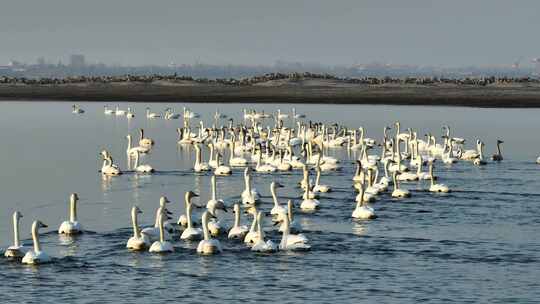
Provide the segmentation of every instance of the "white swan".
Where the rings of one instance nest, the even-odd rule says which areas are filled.
[[[153,167],[151,165],[145,164],[139,164],[139,154],[141,154],[137,151],[135,154],[135,158],[134,169],[137,173],[152,173],[155,171]]]
[[[18,211],[13,212],[13,224],[14,240],[14,244],[6,249],[5,254],[4,252],[5,257],[12,258],[21,258],[31,249],[27,247],[26,247],[20,243],[19,234],[19,223],[20,219],[24,216]]]
[[[160,118],[160,115],[157,113],[150,112],[150,108],[148,106],[146,109],[146,117],[147,119],[151,119]]]
[[[148,146],[137,146],[133,147],[132,144],[132,139],[131,135],[128,134],[126,137],[128,141],[128,145],[126,151],[127,155],[130,156],[135,156],[136,153],[142,153],[144,154],[149,152],[150,151],[150,147]]]
[[[149,252],[154,253],[167,253],[174,252],[174,248],[172,244],[165,239],[165,232],[163,224],[164,219],[166,216],[166,211],[165,207],[159,207],[158,212],[159,215],[158,218],[159,240],[155,241],[151,246],[149,250]]]
[[[317,199],[311,198],[312,196],[310,195],[311,191],[311,186],[309,182],[310,181],[304,181],[307,183],[307,187],[305,187],[305,191],[303,197],[304,198],[300,206],[301,209],[307,211],[312,211],[317,209],[320,207],[320,203]]]
[[[397,172],[393,172],[393,177],[394,189],[391,195],[392,197],[397,198],[401,198],[410,197],[411,195],[410,191],[406,189],[400,189],[399,186],[399,182],[397,179]]]
[[[223,200],[217,198],[217,194],[216,177],[214,174],[211,178],[211,199],[207,203],[206,207],[212,215],[212,219],[209,223],[209,229],[212,235],[216,236],[220,234],[222,229],[221,224],[217,219],[216,211],[221,210],[227,213],[227,209]]]
[[[288,217],[284,217],[284,229],[281,241],[279,246],[279,250],[308,250],[312,247],[309,244],[309,240],[302,234],[291,234],[290,230],[289,221]]]
[[[140,138],[139,139],[139,145],[144,147],[145,146],[151,146],[155,144],[155,142],[150,138],[148,138],[144,137],[144,131],[141,127],[141,129],[139,129]]]
[[[247,226],[243,225],[240,225],[241,212],[240,211],[240,205],[236,202],[234,205],[234,216],[235,214],[234,226],[229,230],[228,237],[230,239],[244,239],[246,234],[247,234],[248,230]]]
[[[429,191],[432,192],[441,192],[446,193],[450,192],[450,191],[449,187],[443,184],[439,184],[435,183],[433,175],[433,162],[430,162],[429,165],[430,182],[431,183],[430,186]]]
[[[127,110],[126,117],[129,118],[134,118],[135,116],[134,112],[132,111],[130,107],[128,107]]]
[[[202,224],[204,239],[200,241],[197,248],[197,252],[200,254],[210,255],[211,254],[216,254],[222,252],[221,244],[217,239],[211,238],[208,227],[209,217],[213,216],[209,211],[205,211],[202,216]]]
[[[77,234],[82,233],[82,226],[77,220],[77,203],[79,199],[77,193],[72,193],[70,196],[70,207],[69,220],[62,223],[59,228],[58,231],[59,234]]]
[[[118,105],[117,107],[116,105],[115,115],[118,116],[123,116],[127,113],[126,112],[125,110],[120,110]]]
[[[376,218],[375,212],[374,212],[373,208],[367,205],[367,201],[363,199],[364,195],[364,188],[362,184],[359,184],[359,190],[360,192],[356,200],[356,206],[353,212],[352,213],[352,217],[358,219],[372,219]]]
[[[196,144],[194,146],[196,154],[195,162],[194,167],[194,171],[197,172],[208,171],[210,170],[210,166],[206,163],[202,161],[202,152],[200,146]]]
[[[316,177],[315,186],[314,186],[312,191],[315,193],[317,192],[326,193],[331,191],[331,187],[327,185],[320,184],[321,171],[320,168],[317,168],[316,171]]]
[[[148,235],[152,242],[158,239],[159,239],[160,235],[159,223],[159,219],[163,216],[161,215],[162,211],[169,214],[169,212],[166,208],[166,204],[170,203],[166,196],[162,196],[159,203],[160,207],[157,209],[155,222],[153,227],[148,227],[143,229],[141,233]],[[171,238],[170,234],[166,231],[165,230],[164,236],[165,240],[170,240]]]
[[[103,164],[101,170],[100,170],[103,175],[110,176],[117,176],[122,174],[122,173],[118,167],[118,166],[113,163],[113,159],[110,155],[106,155],[108,156],[103,158]]]
[[[133,206],[131,212],[132,223],[133,229],[133,236],[127,240],[126,248],[131,250],[138,251],[145,250],[152,244],[149,238],[146,234],[142,233],[138,224],[138,217],[137,215],[142,213],[138,206]]]
[[[277,187],[281,188],[284,186],[277,182],[272,182],[270,186],[270,190],[274,205],[270,212],[271,215],[279,217],[285,215],[286,213],[286,209],[282,206],[280,205],[277,197],[276,190]]]
[[[33,222],[32,227],[33,249],[28,251],[24,256],[22,260],[22,264],[32,264],[30,265],[41,264],[51,262],[51,258],[44,252],[41,249],[39,237],[39,228],[47,228],[48,226],[38,220]]]
[[[262,152],[260,149],[258,152],[258,156],[256,165],[255,170],[256,171],[260,173],[271,173],[276,171],[277,169],[277,168],[271,165],[267,164],[261,164],[262,158]]]
[[[242,203],[246,205],[252,205],[258,202],[260,199],[259,192],[258,194],[257,190],[252,187],[251,182],[250,168],[248,166],[244,171],[244,176],[245,188],[241,195],[242,199]]]
[[[222,165],[221,162],[221,154],[218,153],[217,156],[217,166],[214,171],[214,174],[220,176],[227,176],[232,174],[232,171],[230,167],[225,165]]]
[[[244,238],[244,242],[247,246],[251,247],[252,245],[258,241],[257,222],[257,216],[258,212],[256,207],[252,206],[249,213],[253,215],[253,219],[248,232]]]
[[[287,205],[287,213],[284,215],[289,218],[288,219],[289,226],[288,227],[290,232],[293,233],[298,233],[302,231],[301,225],[300,224],[294,217],[293,207],[293,203],[292,200],[288,200]],[[285,223],[283,219],[280,226],[279,231],[280,232],[284,232],[287,227],[285,227]]]
[[[235,136],[233,136],[230,147],[230,152],[229,165],[231,166],[238,167],[242,167],[248,165],[248,160],[243,157],[241,157],[235,156]]]
[[[185,201],[186,223],[186,229],[182,233],[180,237],[183,240],[200,240],[202,237],[202,229],[193,227],[192,214],[192,206],[191,199],[199,195],[191,191],[187,191],[185,195]]]
[[[104,114],[107,115],[112,115],[114,114],[114,110],[111,109],[110,110],[106,104],[104,107]]]
[[[256,243],[252,246],[251,251],[265,253],[274,252],[278,250],[278,246],[273,242],[271,240],[265,241],[265,238],[262,223],[263,223],[262,212],[260,211],[257,215],[257,223],[258,229],[257,234],[258,232],[258,239]]]

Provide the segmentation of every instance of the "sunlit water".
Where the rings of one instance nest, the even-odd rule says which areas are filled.
[[[381,138],[383,127],[399,119],[404,127],[417,128],[420,134],[431,132],[440,137],[442,124],[450,124],[454,135],[467,138],[470,148],[477,137],[486,142],[486,154],[492,155],[497,137],[503,139],[504,161],[479,168],[465,162],[448,167],[438,164],[436,172],[454,191],[446,195],[436,195],[423,191],[427,184],[417,183],[404,185],[414,191],[411,199],[395,200],[384,194],[373,206],[380,218],[372,221],[354,221],[350,218],[356,194],[351,186],[354,154],[348,155],[344,149],[334,149],[329,152],[341,158],[345,167],[342,171],[323,175],[322,182],[331,185],[335,191],[321,197],[322,210],[314,214],[296,214],[313,246],[310,252],[255,255],[242,244],[221,238],[224,254],[207,257],[197,256],[195,243],[175,241],[176,253],[164,256],[128,252],[124,245],[131,233],[129,212],[132,205],[138,205],[144,212],[140,221],[145,225],[152,225],[159,197],[166,194],[172,202],[170,208],[176,217],[183,212],[183,193],[191,189],[201,194],[200,203],[208,201],[210,176],[192,174],[193,149],[176,145],[176,130],[182,120],[145,120],[143,104],[131,105],[138,115],[129,122],[125,117],[104,116],[102,103],[84,103],[85,115],[72,115],[69,103],[0,103],[0,188],[2,199],[0,217],[0,247],[5,248],[12,243],[11,213],[17,209],[24,214],[21,227],[25,243],[30,244],[30,224],[37,217],[50,226],[42,236],[43,249],[54,257],[54,263],[37,267],[26,266],[0,258],[0,303],[142,303],[170,301],[201,303],[217,302],[330,303],[441,301],[499,303],[536,301],[540,296],[540,189],[539,166],[533,163],[539,153],[540,141],[537,136],[539,109],[516,110],[434,107],[298,105],[296,109],[315,121],[336,122],[353,127],[365,126],[369,137]],[[104,181],[98,171],[101,163],[97,153],[104,148],[109,149],[121,167],[126,168],[126,134],[137,136],[137,129],[142,127],[157,143],[151,155],[145,159],[160,172],[150,176],[127,174]],[[254,185],[263,195],[262,210],[270,211],[269,183],[275,179],[287,186],[278,192],[282,204],[291,197],[298,205],[301,192],[295,185],[302,178],[299,171],[270,175],[254,175]],[[74,239],[61,239],[54,230],[68,215],[68,197],[71,192],[80,193],[79,219],[88,232]],[[234,170],[232,177],[218,178],[218,192],[229,204],[238,198],[243,186],[241,170]],[[186,104],[210,124],[216,106],[238,121],[243,105]],[[257,110],[290,112],[290,105],[256,105]],[[153,111],[162,111],[168,104],[151,104]],[[269,231],[268,236],[278,242],[281,235]],[[233,216],[224,213],[223,220],[230,225]],[[184,104],[176,104],[178,112]]]

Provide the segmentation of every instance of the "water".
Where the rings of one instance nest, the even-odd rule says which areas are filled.
[[[403,127],[419,128],[419,135],[429,131],[440,136],[442,123],[450,124],[454,135],[468,138],[469,148],[477,137],[487,142],[486,154],[494,153],[494,140],[502,137],[505,161],[479,168],[464,162],[448,167],[440,164],[435,168],[442,181],[454,190],[448,195],[436,195],[422,191],[426,184],[416,183],[405,185],[414,191],[412,198],[397,201],[384,194],[373,206],[380,218],[372,221],[354,221],[350,219],[355,195],[350,180],[354,169],[350,161],[356,157],[339,149],[330,151],[346,163],[344,171],[322,175],[322,182],[331,185],[335,191],[321,197],[322,209],[315,214],[296,214],[312,244],[312,251],[299,253],[253,254],[239,243],[221,239],[224,250],[222,255],[202,257],[195,254],[196,243],[175,242],[176,253],[164,256],[128,252],[124,246],[131,233],[129,210],[136,203],[144,212],[140,221],[151,226],[160,195],[166,194],[172,202],[170,208],[177,216],[183,212],[183,193],[191,189],[201,194],[200,202],[208,201],[210,176],[190,173],[193,152],[189,147],[179,148],[176,143],[176,129],[182,121],[146,120],[143,115],[146,104],[131,105],[138,116],[131,120],[103,115],[101,102],[81,104],[87,112],[81,116],[72,115],[68,103],[18,103],[2,102],[0,108],[0,143],[2,210],[0,214],[0,247],[5,248],[12,243],[11,213],[19,209],[24,215],[21,227],[25,243],[31,243],[29,230],[32,220],[38,218],[49,225],[41,237],[44,250],[54,257],[54,263],[37,267],[26,266],[0,258],[0,274],[4,282],[0,287],[3,303],[104,303],[141,303],[169,301],[200,303],[205,302],[348,303],[367,302],[399,303],[416,301],[445,302],[523,303],[534,302],[540,297],[540,254],[539,167],[533,163],[540,151],[536,135],[540,111],[535,109],[513,110],[434,107],[298,105],[296,109],[315,121],[338,122],[354,127],[365,126],[370,137],[380,138],[384,126],[399,118]],[[125,175],[104,181],[97,171],[101,163],[97,153],[104,148],[109,149],[121,167],[125,169],[125,134],[135,135],[140,126],[158,143],[147,159],[159,172],[151,176]],[[298,205],[300,192],[294,185],[302,176],[296,172],[276,175],[254,175],[254,185],[263,195],[263,209],[270,210],[269,183],[275,179],[286,185],[277,192],[282,203],[293,197]],[[80,193],[79,218],[88,232],[74,239],[61,239],[54,231],[67,216],[68,197],[71,192]],[[218,178],[218,194],[229,203],[238,198],[243,185],[240,169],[230,177]],[[236,118],[240,117],[241,105],[186,104],[209,122],[216,106]],[[256,105],[257,109],[290,111],[289,105]],[[166,104],[151,104],[153,110],[162,110]],[[269,237],[279,242],[280,235],[269,231]],[[230,225],[232,217],[227,213],[223,219]]]

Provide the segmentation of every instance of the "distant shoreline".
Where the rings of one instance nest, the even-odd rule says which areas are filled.
[[[354,104],[456,106],[496,108],[540,108],[540,84],[517,84],[480,86],[474,85],[440,85],[394,84],[372,85],[347,83],[334,80],[303,80],[301,81],[271,81],[253,85],[240,86],[213,84],[203,84],[189,81],[175,82],[162,81],[149,83],[141,82],[61,84],[0,84],[0,101],[63,101],[78,102],[82,101],[119,102],[160,102],[229,103],[290,103],[313,104]]]

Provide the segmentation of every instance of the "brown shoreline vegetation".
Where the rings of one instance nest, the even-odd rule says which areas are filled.
[[[476,107],[540,107],[540,80],[532,78],[501,78],[493,77],[454,79],[429,77],[385,78],[366,77],[362,78],[340,78],[331,75],[304,73],[281,74],[277,73],[240,79],[194,79],[190,77],[173,75],[135,76],[131,75],[119,76],[52,78],[33,79],[0,77],[0,100],[32,101],[37,100],[76,101],[187,102],[244,103],[299,103],[415,105],[465,106]]]

